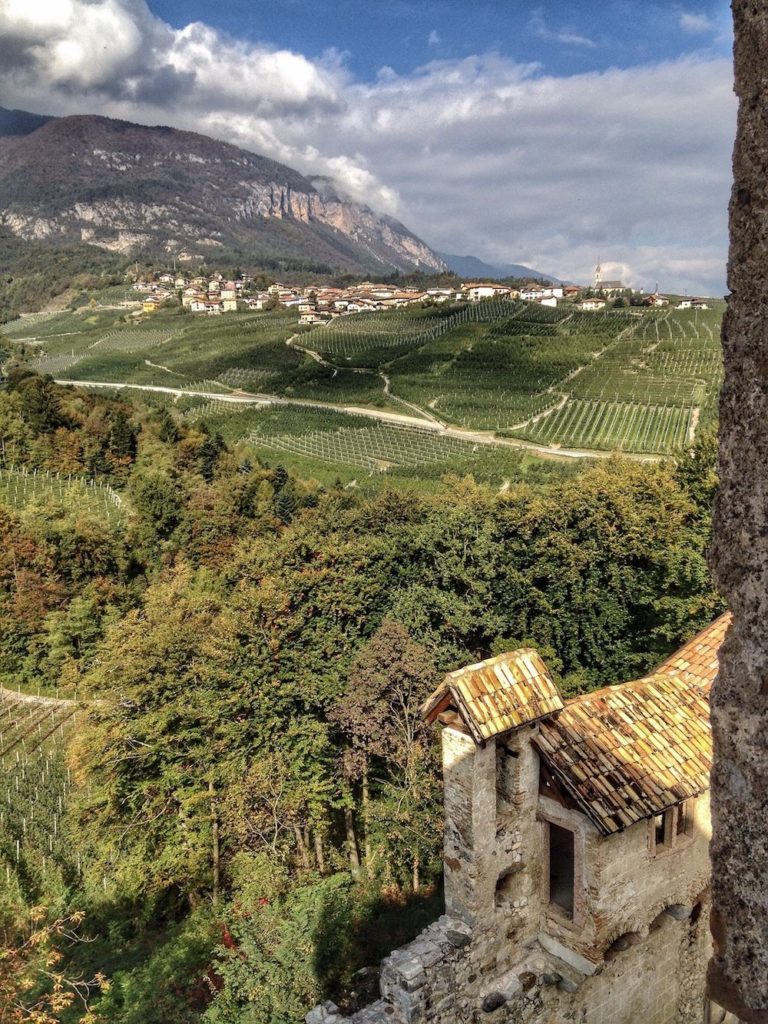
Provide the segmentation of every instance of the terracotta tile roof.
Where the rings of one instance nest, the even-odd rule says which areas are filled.
[[[687,681],[695,682],[707,688],[713,683],[718,668],[718,652],[732,620],[731,612],[726,612],[681,648],[656,670],[656,674],[675,674]]]
[[[712,751],[708,701],[705,692],[695,675],[688,679],[672,674],[658,673],[643,679],[606,688],[571,700],[557,717],[542,722],[535,742],[548,769],[603,834],[609,835],[708,789]]]
[[[427,722],[431,723],[444,711],[451,709],[457,712],[477,743],[481,744],[491,738],[556,712],[565,707],[546,666],[536,651],[522,648],[449,673],[423,706],[422,713]]]

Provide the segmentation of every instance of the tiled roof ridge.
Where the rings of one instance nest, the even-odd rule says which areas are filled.
[[[538,652],[534,648],[524,647],[511,652],[506,652],[448,673],[422,706],[422,715],[428,723],[453,705],[476,742],[481,745],[492,738],[553,713],[563,708],[563,701],[548,669]]]
[[[535,655],[539,658],[541,657],[539,653],[535,648],[527,647],[521,647],[509,652],[505,652],[466,666],[455,669],[447,673],[445,679],[457,679],[464,675],[482,668],[488,668],[498,664],[515,660],[522,655]]]
[[[576,704],[587,703],[594,698],[598,698],[605,694],[623,691],[660,679],[667,683],[671,681],[678,683],[684,687],[696,687],[694,683],[686,679],[678,672],[673,671],[661,672],[656,669],[643,676],[619,683],[608,684],[598,689],[574,696],[566,699],[564,710]]]
[[[682,670],[697,676],[707,683],[713,681],[709,677],[711,669],[706,672],[706,678],[695,671],[696,667],[702,668],[701,661],[702,656],[709,655],[710,661],[716,660],[719,648],[732,621],[732,613],[727,610],[710,623],[668,657],[654,670],[656,674],[680,674]]]

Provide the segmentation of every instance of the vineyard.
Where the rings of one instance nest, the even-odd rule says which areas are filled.
[[[542,444],[552,444],[566,447],[595,449],[606,448],[646,453],[680,450],[688,439],[691,425],[691,410],[683,407],[596,401],[571,400],[526,430],[526,436]]]
[[[318,328],[305,340],[306,346],[331,359],[340,359],[361,367],[372,367],[393,359],[398,355],[430,343],[461,324],[493,322],[499,319],[511,320],[529,304],[504,300],[490,300],[486,302],[458,307],[434,307],[421,310],[419,314],[399,312],[362,313],[335,319],[329,326]]]
[[[552,387],[562,401],[548,413],[509,431],[512,435],[547,444],[665,454],[675,453],[692,440],[697,427],[714,424],[722,369],[719,342],[720,310],[707,310],[677,310],[648,314],[571,376]]]
[[[368,425],[263,437],[252,433],[249,439],[266,448],[300,454],[324,461],[356,466],[373,472],[385,470],[393,466],[417,467],[432,463],[467,464],[478,452],[482,445],[450,437],[424,428],[372,422]],[[497,450],[502,446],[492,446]]]
[[[13,341],[35,338],[30,366],[61,378],[171,386],[181,390],[223,394],[234,390],[347,407],[367,406],[554,447],[571,446],[664,455],[677,453],[702,428],[715,423],[722,370],[719,343],[722,303],[712,302],[713,309],[651,310],[628,308],[584,313],[567,304],[554,308],[528,302],[495,299],[481,302],[362,313],[335,318],[330,324],[302,331],[292,310],[201,319],[164,310],[140,325],[121,324],[100,311],[81,310],[16,322],[3,330]],[[198,403],[192,419],[241,422],[223,403],[202,409]],[[354,458],[388,465],[390,452],[386,445],[370,453],[349,450]],[[307,442],[313,459],[329,447],[313,436]],[[290,430],[279,433],[295,438],[300,432]]]
[[[51,501],[113,521],[120,521],[125,513],[123,500],[119,494],[103,482],[43,471],[31,471],[24,467],[0,468],[0,503],[16,508],[23,508],[34,502]]]
[[[62,831],[62,821],[71,786],[70,775],[64,761],[64,747],[69,734],[76,724],[77,710],[74,702],[41,697],[30,697],[0,688],[0,856],[5,862],[7,880],[14,869],[23,869],[27,876],[42,876],[55,863],[66,856],[66,845]]]

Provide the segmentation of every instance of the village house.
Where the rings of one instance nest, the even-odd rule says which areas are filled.
[[[606,300],[601,298],[593,297],[583,299],[577,304],[577,308],[584,311],[594,311],[602,309],[606,306]]]
[[[669,301],[667,297],[654,292],[654,293],[648,295],[643,301],[643,305],[653,307],[662,307],[668,305]]]
[[[485,282],[466,285],[462,290],[463,296],[473,302],[489,298],[508,298],[512,289],[508,286],[492,283]]]
[[[335,312],[325,311],[308,310],[300,314],[299,319],[299,324],[318,325],[324,325],[330,322],[340,314]]]
[[[559,285],[545,285],[531,284],[519,290],[519,298],[525,301],[540,301],[543,299],[556,298],[554,299],[563,298],[564,294],[563,287]]]
[[[440,725],[443,756],[445,914],[409,945],[395,951],[381,964],[381,999],[346,1019],[330,1002],[308,1013],[307,1024],[466,1024],[487,1020],[491,1024],[695,1024],[724,1018],[704,1004],[704,975],[710,952],[708,906],[710,817],[708,791],[712,752],[708,697],[730,616],[723,615],[646,677],[563,701],[542,658],[532,649],[517,650],[449,673],[423,707],[425,721]]]

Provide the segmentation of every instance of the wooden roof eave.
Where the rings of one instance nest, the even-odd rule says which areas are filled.
[[[427,699],[422,705],[420,712],[421,717],[424,722],[429,725],[433,724],[440,713],[445,710],[445,706],[451,696],[450,689],[442,683]]]
[[[449,685],[448,688],[456,703],[457,710],[477,746],[482,747],[486,746],[486,740],[478,728],[470,711],[459,690]]]
[[[478,729],[470,712],[459,691],[452,686],[443,684],[432,694],[422,706],[421,713],[422,719],[429,725],[433,724],[440,714],[454,706],[473,740],[478,746],[485,747],[486,740]]]

